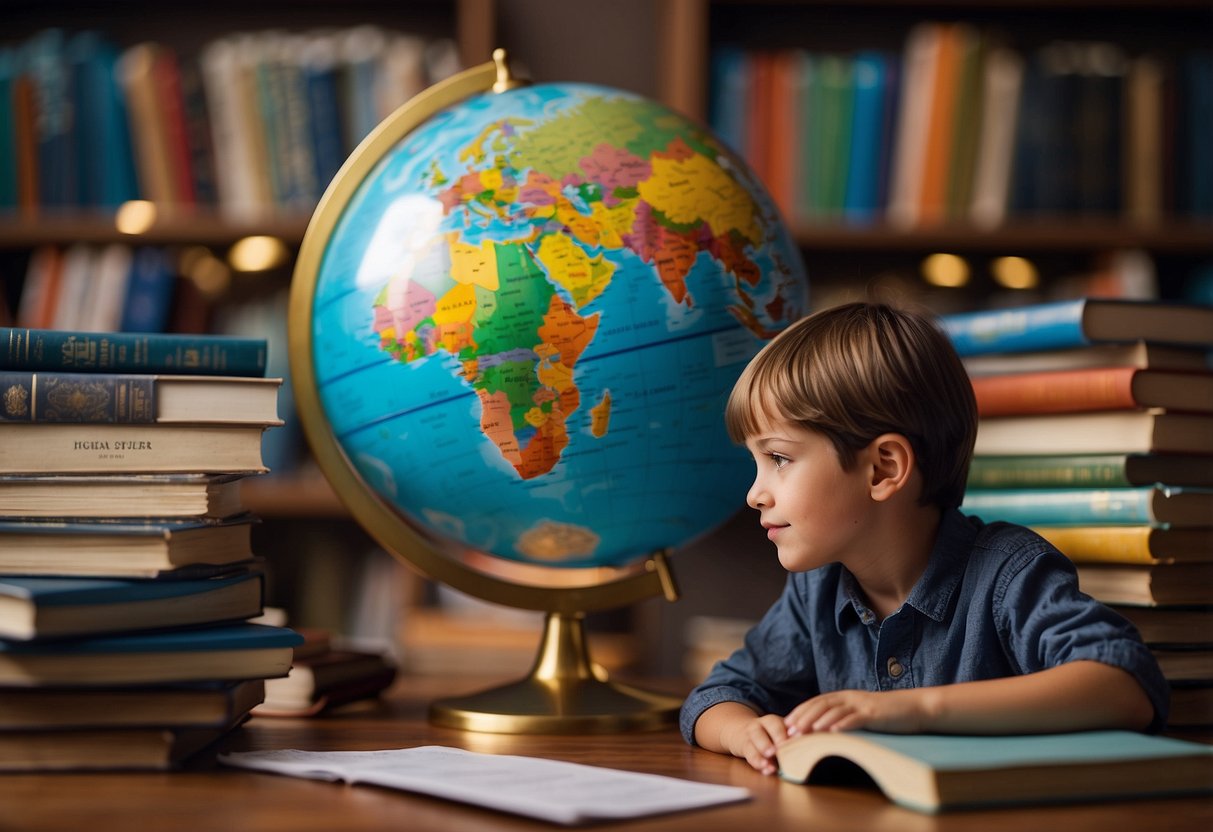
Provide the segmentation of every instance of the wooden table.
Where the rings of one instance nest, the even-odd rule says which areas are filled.
[[[426,703],[436,695],[458,695],[484,688],[485,680],[405,679],[385,702],[360,704],[317,720],[255,718],[220,744],[220,750],[302,749],[309,750],[363,750],[437,744],[485,752],[531,755],[746,787],[754,794],[750,802],[623,823],[598,824],[613,829],[754,832],[846,830],[850,832],[926,832],[979,829],[983,832],[1159,830],[1213,830],[1213,799],[1173,799],[923,815],[891,805],[874,787],[797,786],[757,774],[739,760],[688,747],[674,729],[650,733],[583,737],[474,734],[430,726],[425,719]],[[442,800],[371,787],[328,783],[219,767],[205,757],[182,771],[167,773],[30,774],[0,775],[0,831],[59,830],[66,832],[156,832],[160,830],[214,830],[218,832],[356,832],[370,830],[465,832],[561,828]]]

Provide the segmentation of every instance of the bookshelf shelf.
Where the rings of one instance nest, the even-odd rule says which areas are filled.
[[[1117,246],[1134,246],[1165,254],[1197,254],[1213,250],[1213,221],[1184,220],[1157,225],[1144,225],[1116,220],[1064,218],[1017,222],[989,229],[957,224],[900,229],[882,225],[865,226],[839,222],[799,223],[792,228],[795,239],[806,249],[861,249],[879,250],[950,249],[970,251],[1028,249],[1033,250],[1096,249]],[[22,249],[37,245],[80,242],[98,244],[117,242],[157,244],[188,243],[222,246],[249,235],[270,235],[297,246],[305,235],[310,215],[283,216],[245,222],[231,222],[212,213],[199,212],[161,220],[142,235],[118,233],[110,216],[53,216],[0,220],[0,249]]]
[[[267,235],[280,238],[289,245],[296,245],[302,241],[310,215],[278,216],[254,221],[234,222],[207,211],[184,211],[176,215],[159,220],[145,232],[137,235],[126,234],[117,230],[113,216],[98,214],[45,214],[34,217],[0,218],[0,249],[22,249],[37,245],[82,243],[99,244],[122,242],[133,244],[161,244],[186,243],[221,246],[251,235]]]

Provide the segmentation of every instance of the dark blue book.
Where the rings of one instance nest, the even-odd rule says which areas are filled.
[[[162,572],[199,564],[217,566],[237,564],[252,560],[251,533],[254,517],[247,514],[219,521],[179,520],[158,520],[140,521],[99,519],[88,521],[56,520],[0,521],[0,575],[23,576],[154,577]]]
[[[748,55],[739,48],[723,47],[713,51],[710,70],[709,123],[716,135],[733,151],[743,157],[746,151],[745,142],[749,91],[750,61]]]
[[[131,270],[128,279],[120,327],[121,331],[131,333],[162,333],[167,327],[172,306],[176,277],[168,251],[159,247],[139,247],[134,250],[131,261]]]
[[[116,373],[72,373],[12,371],[0,370],[0,392],[5,400],[0,412],[0,423],[65,423],[94,425],[113,424],[253,424],[271,426],[280,424],[276,400],[282,378]]]
[[[263,577],[260,573],[247,572],[236,576],[205,580],[162,581],[95,579],[68,577],[0,577],[0,638],[19,640],[89,636],[150,629],[212,624],[251,618],[262,613]]]
[[[1213,347],[1213,306],[1118,299],[1081,298],[1074,300],[941,316],[940,323],[961,356],[1073,348],[1099,343],[1129,343],[1141,340],[1153,343],[1183,346]]]
[[[79,639],[22,642],[0,639],[0,687],[132,685],[286,677],[291,665],[294,647],[303,643],[303,637],[288,628],[242,623],[230,625]]]
[[[268,349],[266,339],[208,335],[122,332],[124,333],[69,331],[0,327],[0,369],[25,370],[55,370],[71,372],[106,372],[123,371],[148,373],[251,376],[265,376]]]

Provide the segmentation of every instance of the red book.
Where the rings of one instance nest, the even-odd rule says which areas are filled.
[[[1067,413],[1145,408],[1159,408],[1181,412],[1213,412],[1213,372],[1173,372],[1125,367],[1106,367],[1074,370],[1007,374],[971,378],[980,417],[987,417],[1050,413]]]

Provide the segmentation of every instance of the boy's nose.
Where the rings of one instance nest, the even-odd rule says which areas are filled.
[[[748,492],[746,500],[748,506],[754,509],[758,509],[770,506],[770,498],[768,493],[761,485],[759,481],[755,480]]]

